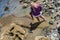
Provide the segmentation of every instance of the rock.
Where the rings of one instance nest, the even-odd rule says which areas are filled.
[[[8,11],[9,9],[9,7],[5,7],[4,11]]]
[[[35,40],[50,40],[50,38],[48,37],[40,36],[36,36]]]
[[[60,22],[58,22],[57,25],[58,32],[60,35]]]
[[[8,16],[6,16],[0,19],[1,22],[0,22],[0,24],[2,24],[3,28],[2,28],[2,32],[4,31],[5,32],[4,35],[9,36],[9,37],[11,36],[12,38],[14,35],[18,34],[21,39],[24,39],[26,37],[26,35],[28,35],[28,32],[27,31],[25,31],[25,28],[30,28],[32,26],[30,24],[33,23],[33,21],[32,18],[28,16],[23,16],[23,17],[17,17],[13,15],[8,15]],[[11,35],[9,36],[9,35]],[[4,37],[5,37],[5,36]]]
[[[12,23],[11,26],[15,28],[13,29],[15,32],[18,31],[23,34],[25,34],[25,30],[21,27],[20,26],[15,24],[16,23]]]
[[[49,24],[52,25],[55,23],[53,21],[49,21]]]
[[[60,35],[60,27],[58,27],[58,32]]]
[[[0,40],[13,40],[13,38],[9,36],[4,36],[4,38]]]
[[[24,9],[28,7],[28,4],[26,3],[24,3],[22,8]]]
[[[19,35],[19,38],[24,39],[25,36],[25,33],[26,33],[25,30],[20,26],[13,23],[11,23],[9,26],[5,26],[6,29],[4,30],[4,28],[2,29],[2,31],[5,31],[1,34],[1,39],[4,39],[5,40],[5,38],[4,38],[5,36],[9,36],[9,39],[10,37],[14,37],[15,38],[14,36],[17,34],[17,35]],[[14,27],[14,29],[11,31],[11,28],[13,28]],[[4,37],[2,38],[2,37]],[[8,39],[7,39],[8,40]]]
[[[17,36],[15,40],[23,40],[21,39],[18,37]]]
[[[60,3],[55,3],[55,6],[58,7],[60,6]]]
[[[60,15],[58,14],[53,18],[56,20],[60,20]]]
[[[57,28],[53,28],[55,29],[51,29],[50,35],[49,35],[51,39],[52,40],[59,40],[59,36]]]
[[[57,29],[60,25],[60,20],[58,21],[57,22]]]

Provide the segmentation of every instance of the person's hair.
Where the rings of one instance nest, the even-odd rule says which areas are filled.
[[[37,2],[39,0],[30,0],[33,2]]]

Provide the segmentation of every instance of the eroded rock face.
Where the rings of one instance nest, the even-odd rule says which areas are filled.
[[[2,31],[1,34],[0,39],[3,40],[7,38],[7,40],[9,39],[10,40],[10,37],[12,37],[11,40],[15,39],[16,37],[21,38],[21,40],[22,40],[26,37],[27,33],[25,29],[23,28],[30,27],[32,26],[29,24],[33,22],[31,18],[29,16],[17,17],[13,15],[8,15],[10,16],[6,16],[0,19],[1,23],[3,27],[1,31]],[[19,36],[17,36],[17,35],[18,35]]]
[[[2,26],[9,25],[11,22],[12,24],[13,19],[14,21],[15,16],[14,15],[10,15],[8,16],[4,16],[4,17],[0,19],[0,24],[2,24]]]
[[[8,25],[11,23],[15,23],[19,25],[24,25],[22,26],[30,27],[30,23],[33,23],[33,21],[29,16],[17,17],[13,15],[9,15],[9,16],[4,17],[0,19],[1,23],[3,26]]]
[[[8,26],[6,26],[3,28],[2,28],[1,32],[2,30],[0,39],[3,40],[4,39],[5,40],[7,37],[7,40],[10,39],[8,40],[12,39],[12,40],[16,38],[17,37],[22,39],[20,40],[23,40],[26,34],[25,30],[23,30],[25,29],[20,26],[15,24],[16,23],[12,23]],[[19,36],[16,36],[17,35]]]
[[[30,17],[26,16],[23,17],[17,18],[16,18],[14,22],[19,25],[21,25],[27,27],[31,27],[31,25],[29,24],[33,23],[33,21]]]

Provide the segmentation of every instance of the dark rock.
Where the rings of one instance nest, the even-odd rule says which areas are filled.
[[[55,6],[58,7],[60,6],[60,3],[55,3]]]
[[[57,13],[57,17],[60,17],[59,13],[58,15]]]
[[[53,17],[50,18],[53,19]]]
[[[28,7],[24,6],[22,8],[24,9]]]
[[[14,35],[11,31],[9,34],[10,36],[14,36]]]
[[[58,32],[60,35],[60,27],[58,27]]]
[[[49,7],[49,9],[55,9],[53,7]]]
[[[55,23],[53,21],[49,21],[49,24],[52,25]]]
[[[19,1],[19,3],[22,3],[24,1]]]
[[[60,19],[60,15],[58,13],[54,18],[55,20],[59,20]]]
[[[8,11],[9,9],[9,7],[5,7],[4,11]]]
[[[22,9],[23,8],[24,9],[28,7],[28,5],[27,4],[23,5]]]
[[[58,21],[57,24],[59,24]]]

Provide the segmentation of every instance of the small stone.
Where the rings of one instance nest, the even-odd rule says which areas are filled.
[[[53,17],[50,18],[53,19]]]
[[[25,2],[22,8],[24,9],[28,7],[28,4],[26,3]]]
[[[53,21],[49,21],[49,24],[52,25],[55,23]]]
[[[4,11],[8,11],[9,9],[9,7],[5,7]]]

